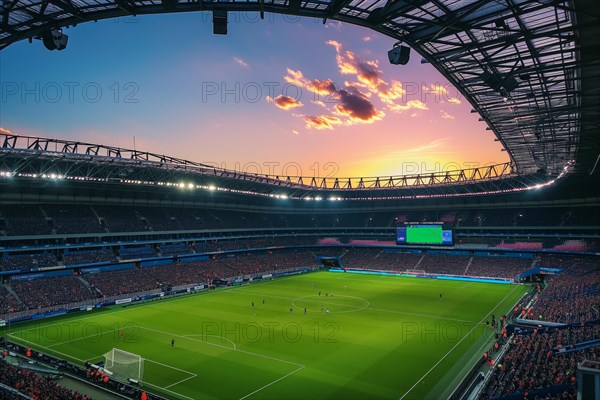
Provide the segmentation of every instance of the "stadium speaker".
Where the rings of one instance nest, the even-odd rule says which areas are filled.
[[[220,35],[227,35],[228,14],[226,10],[213,10],[213,34]]]
[[[483,82],[485,84],[495,91],[499,91],[501,87],[502,83],[498,77],[486,71],[484,71],[480,76],[480,78]]]
[[[49,31],[42,36],[42,40],[45,47],[49,50],[63,50],[67,47],[68,39],[68,35],[64,34],[61,29],[54,28]]]
[[[406,46],[396,43],[392,49],[388,51],[388,58],[390,63],[394,65],[406,65],[410,58],[410,47]]]
[[[509,93],[511,92],[519,86],[519,83],[513,75],[507,75],[502,84],[505,90]]]

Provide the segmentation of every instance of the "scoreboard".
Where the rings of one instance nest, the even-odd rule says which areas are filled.
[[[419,223],[407,222],[402,225],[397,225],[396,240],[396,244],[438,245],[452,246],[454,243],[452,226],[441,223]]]

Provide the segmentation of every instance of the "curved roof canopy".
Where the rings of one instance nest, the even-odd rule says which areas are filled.
[[[54,28],[72,26],[83,22],[119,16],[191,11],[247,11],[283,13],[338,20],[368,27],[408,44],[443,74],[470,102],[510,155],[513,170],[520,174],[541,173],[557,177],[572,163],[578,151],[582,117],[582,69],[578,27],[573,1],[538,0],[242,0],[5,0],[0,7],[0,49],[25,38],[40,38]]]

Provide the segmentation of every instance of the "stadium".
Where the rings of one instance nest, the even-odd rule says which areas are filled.
[[[0,129],[0,399],[456,399],[600,399],[600,26],[598,5],[592,0],[295,1],[73,0],[14,1],[1,3],[0,56],[27,41],[43,45],[59,64],[76,36],[90,22],[131,17],[199,12],[211,16],[212,32],[220,37],[240,28],[230,22],[238,12],[260,16],[281,14],[358,26],[396,40],[387,57],[395,68],[418,56],[448,81],[492,134],[509,161],[431,171],[386,175],[345,175],[266,173],[225,167],[159,151],[121,144],[116,137],[93,141],[54,134],[36,135]],[[363,116],[350,112],[352,90],[365,91],[373,81],[361,80],[336,91],[335,119],[294,115],[310,123],[342,125],[342,114],[353,128]],[[2,78],[2,126],[10,119],[11,97],[27,98],[15,83]],[[354,75],[378,64],[355,62],[356,56],[330,40],[339,64],[354,66]],[[287,97],[266,98],[282,110],[303,106]],[[384,117],[382,113],[369,115],[369,123]],[[59,119],[79,119],[76,111]],[[160,137],[167,149],[172,136]],[[247,61],[235,59],[239,67],[248,68]],[[28,65],[23,73],[38,73]]]

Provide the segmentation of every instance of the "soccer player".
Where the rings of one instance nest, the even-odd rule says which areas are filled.
[[[253,301],[251,304],[252,308],[256,307],[255,306]]]
[[[175,341],[173,338],[171,341],[171,347],[174,348],[174,345]]]
[[[304,311],[305,316],[307,313],[307,309],[305,306]]]
[[[326,310],[327,315],[328,314],[329,314],[330,311],[328,307]]]
[[[292,313],[293,312],[293,308],[290,308],[289,312]]]

